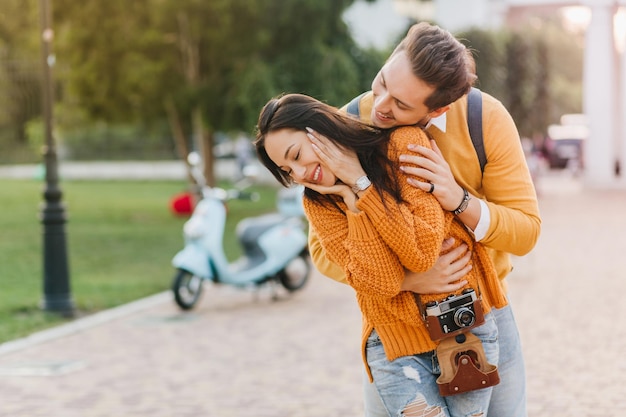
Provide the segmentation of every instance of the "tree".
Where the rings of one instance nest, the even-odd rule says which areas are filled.
[[[62,47],[64,62],[68,66],[66,99],[85,110],[89,117],[114,122],[140,120],[153,123],[167,114],[181,157],[188,153],[190,136],[196,148],[203,150],[208,184],[214,183],[212,164],[212,138],[215,131],[252,130],[261,107],[269,98],[282,92],[301,92],[310,94],[335,104],[342,103],[366,87],[361,82],[357,49],[340,14],[353,0],[322,2],[315,0],[140,0],[129,3],[124,0],[74,2],[70,0],[57,0],[57,14],[63,33]]]
[[[506,46],[506,62],[507,74],[505,83],[507,92],[505,104],[517,124],[520,134],[527,136],[530,125],[529,115],[529,111],[531,107],[533,91],[527,87],[531,84],[532,78],[531,68],[529,64],[532,60],[532,50],[526,37],[519,33],[512,33],[510,38]]]
[[[546,20],[527,27],[498,32],[485,31],[476,29],[463,33],[464,42],[475,51],[479,87],[502,101],[511,113],[522,135],[532,137],[545,134],[548,124],[557,123],[560,115],[567,113],[577,113],[581,111],[582,101],[582,39],[579,35],[565,31],[556,21]]]
[[[495,96],[501,98],[506,96],[505,80],[507,72],[505,62],[505,52],[507,37],[506,33],[499,31],[489,31],[478,29],[472,29],[459,35],[460,40],[471,50],[476,64],[476,71],[478,79],[476,86],[481,89]]]
[[[16,147],[23,147],[27,145],[26,123],[37,116],[41,113],[41,98],[40,91],[41,71],[39,35],[40,33],[38,9],[36,0],[3,0],[0,16],[0,104],[3,110],[0,114],[0,143],[6,152]]]

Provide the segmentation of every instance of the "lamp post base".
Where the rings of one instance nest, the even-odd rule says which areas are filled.
[[[46,295],[41,304],[41,308],[45,311],[59,314],[64,317],[74,317],[75,313],[74,303],[71,298],[71,294],[62,294]]]
[[[65,316],[73,316],[74,307],[71,296],[65,226],[66,220],[65,209],[61,201],[62,193],[54,179],[51,184],[49,183],[44,193],[45,201],[42,210],[41,218],[43,226],[43,262],[44,266],[43,277],[44,297],[42,303],[43,310],[60,313]]]

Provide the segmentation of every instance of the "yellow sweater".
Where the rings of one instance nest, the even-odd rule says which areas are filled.
[[[446,134],[433,125],[427,131],[433,136],[447,161],[457,182],[473,196],[483,199],[489,207],[491,221],[486,236],[480,241],[488,250],[500,279],[504,280],[512,268],[509,254],[521,256],[530,252],[538,240],[541,222],[535,190],[525,159],[516,127],[510,115],[499,101],[483,92],[483,133],[487,162],[484,173],[481,173],[477,156],[471,141],[467,124],[467,100],[466,95],[453,103],[447,113]],[[338,281],[346,280],[341,269],[327,259],[317,241],[314,230],[309,236],[309,246],[314,264],[321,273]],[[369,123],[373,104],[373,97],[370,91],[360,101],[360,114],[363,121]]]
[[[311,226],[315,231],[328,260],[342,266],[347,281],[356,291],[356,295],[363,317],[363,352],[368,335],[374,327],[381,339],[388,359],[430,351],[436,347],[436,343],[431,340],[412,293],[400,291],[406,269],[417,272],[425,271],[431,268],[439,256],[444,238],[448,236],[454,237],[456,246],[464,242],[472,253],[472,269],[466,277],[471,287],[481,294],[485,313],[493,306],[499,308],[506,305],[506,299],[488,254],[481,244],[475,243],[473,237],[463,224],[452,214],[442,209],[435,197],[407,184],[406,175],[397,171],[404,203],[396,203],[394,199],[387,195],[385,205],[374,187],[370,187],[357,202],[360,213],[350,212],[340,200],[340,204],[347,214],[340,213],[336,208],[321,205],[304,198],[304,207]],[[404,127],[393,132],[389,148],[389,158],[397,161],[399,154],[405,152],[407,144],[414,143],[429,146],[428,138],[420,128]],[[433,300],[440,300],[449,294],[421,296],[423,303]]]

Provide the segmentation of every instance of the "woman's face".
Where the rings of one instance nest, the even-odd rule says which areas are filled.
[[[310,141],[304,131],[291,129],[280,129],[266,134],[265,139],[265,148],[269,157],[278,167],[284,171],[296,182],[305,186],[309,183],[327,186],[331,186],[335,184],[337,179],[333,172],[326,166],[322,163],[314,150]]]

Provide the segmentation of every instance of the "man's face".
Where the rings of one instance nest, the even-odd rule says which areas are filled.
[[[406,53],[402,51],[391,57],[378,73],[372,83],[372,88],[374,99],[371,117],[373,125],[383,128],[387,128],[405,125],[426,124],[430,118],[434,116],[424,104],[426,100],[436,89],[428,85],[412,73],[411,65]]]

